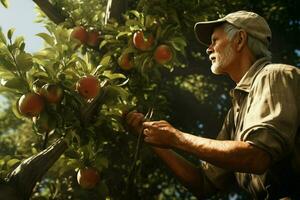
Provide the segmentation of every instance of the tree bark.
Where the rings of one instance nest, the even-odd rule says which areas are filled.
[[[35,2],[46,15],[48,18],[56,24],[59,24],[65,21],[66,17],[64,16],[62,16],[61,12],[56,8],[47,0],[33,0],[33,2]]]
[[[8,175],[6,179],[9,185],[13,186],[20,195],[23,200],[26,200],[30,198],[33,189],[36,184],[48,170],[59,158],[65,151],[68,147],[66,142],[62,139],[59,139],[51,145],[46,149],[37,154],[25,160],[14,170]],[[6,198],[9,199],[9,197]]]
[[[124,14],[128,7],[128,1],[126,0],[121,0],[123,1],[117,0],[108,0],[106,9],[105,20],[104,20],[106,25],[110,19],[114,19],[118,22],[122,22],[122,14]]]

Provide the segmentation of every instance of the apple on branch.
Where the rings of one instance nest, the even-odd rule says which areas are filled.
[[[52,84],[46,83],[40,90],[40,95],[44,97],[48,103],[56,104],[60,103],[64,95],[63,89],[57,85],[56,84]]]
[[[42,111],[43,110],[45,105],[43,97],[35,93],[31,92],[23,95],[22,95],[18,101],[18,109],[19,111],[23,116],[30,117],[38,116]]]
[[[133,43],[136,48],[140,50],[145,51],[150,50],[153,45],[154,42],[154,38],[152,34],[150,34],[144,35],[144,32],[142,31],[138,31],[134,33],[133,38]]]
[[[126,71],[131,70],[134,66],[133,58],[132,55],[131,55],[128,53],[123,53],[118,59],[118,64],[120,67],[122,69]]]
[[[88,37],[88,33],[84,27],[82,26],[76,26],[71,33],[71,35],[70,35],[73,40],[74,38],[74,40],[79,42],[81,44],[86,44],[87,42]]]
[[[100,176],[98,170],[92,167],[84,167],[86,168],[81,168],[77,173],[77,181],[80,186],[85,189],[92,189],[97,185],[100,180]]]
[[[83,98],[88,99],[86,100],[92,99],[96,97],[100,91],[100,82],[98,78],[94,76],[90,75],[88,75],[80,78],[76,84],[76,89]]]
[[[162,44],[158,46],[155,50],[154,54],[154,58],[157,63],[162,64],[162,65],[167,63],[172,60],[173,56],[173,54],[171,49],[168,45]]]
[[[99,32],[94,30],[95,31],[92,31],[88,32],[87,43],[86,41],[87,45],[89,45],[91,47],[95,47],[99,46],[100,42],[100,34]]]

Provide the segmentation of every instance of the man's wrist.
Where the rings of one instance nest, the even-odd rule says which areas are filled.
[[[183,146],[181,145],[183,144],[185,139],[184,138],[184,134],[186,133],[179,131],[181,130],[176,130],[176,133],[174,135],[174,140],[173,138],[171,146],[175,148],[179,148],[178,149]]]

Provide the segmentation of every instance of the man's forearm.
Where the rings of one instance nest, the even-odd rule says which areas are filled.
[[[154,152],[160,157],[171,170],[175,175],[182,183],[182,184],[190,190],[193,194],[199,198],[203,197],[205,193],[203,183],[204,178],[202,173],[199,168],[195,167],[193,164],[186,160],[175,152],[169,149],[165,149],[161,148],[153,147]]]
[[[185,133],[182,133],[174,146],[179,149],[192,153],[199,157],[201,159],[220,167],[237,171],[251,173],[263,173],[270,163],[270,158],[268,154],[262,150],[246,142],[238,141],[220,140],[216,140],[204,138]]]

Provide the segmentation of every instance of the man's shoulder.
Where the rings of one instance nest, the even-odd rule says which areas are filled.
[[[298,85],[300,82],[300,69],[294,66],[286,64],[276,63],[271,63],[266,65],[265,65],[258,73],[252,84],[252,88],[261,85],[261,84],[266,85],[273,85],[274,83],[285,82],[289,82],[293,85]]]
[[[300,69],[294,66],[286,64],[278,63],[270,63],[263,67],[259,74],[257,78],[262,78],[270,76],[274,76],[273,77],[278,75],[281,76],[292,76],[295,78],[300,79]]]
[[[294,66],[288,64],[276,63],[270,63],[265,66],[261,72],[262,73],[280,73],[291,72],[291,71],[295,72],[299,74],[300,73],[300,69]]]

